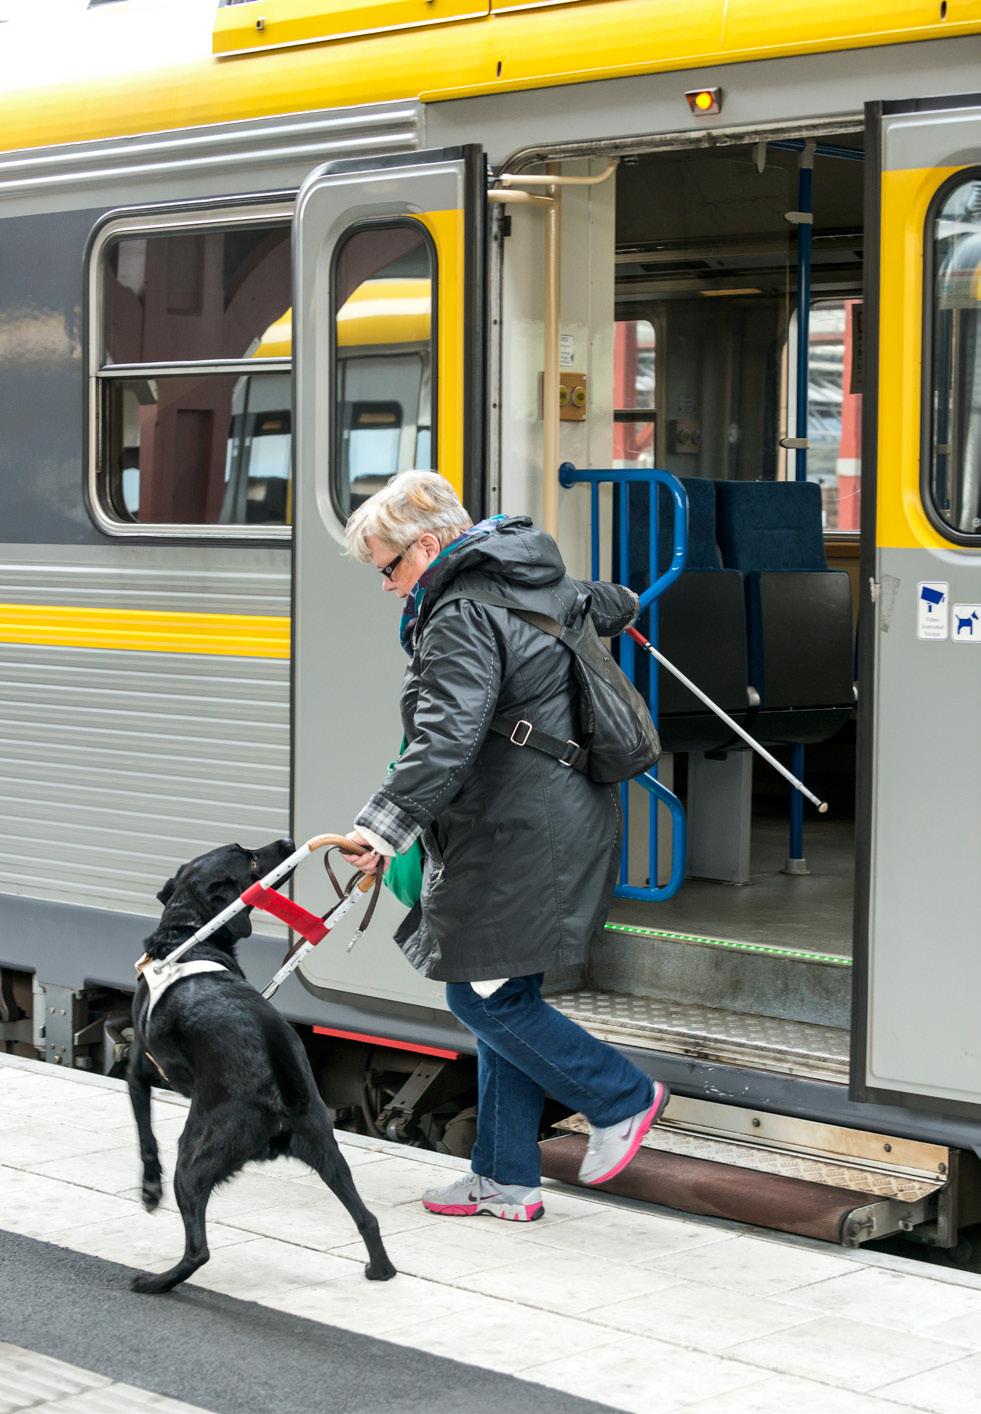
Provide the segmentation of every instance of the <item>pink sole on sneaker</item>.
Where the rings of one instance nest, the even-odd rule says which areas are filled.
[[[428,1211],[445,1216],[471,1216],[475,1215],[490,1216],[509,1221],[533,1221],[544,1214],[544,1203],[508,1206],[507,1211],[492,1211],[487,1208],[480,1209],[478,1203],[468,1204],[445,1205],[423,1200],[423,1205]]]
[[[655,1082],[654,1098],[651,1106],[641,1122],[629,1149],[617,1164],[606,1173],[599,1177],[589,1181],[589,1187],[607,1182],[616,1176],[631,1163],[636,1156],[644,1138],[664,1110],[670,1097],[669,1089],[662,1082]]]

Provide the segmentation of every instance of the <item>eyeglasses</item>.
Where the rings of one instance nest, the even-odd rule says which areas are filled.
[[[418,542],[412,542],[404,551],[397,555],[389,562],[386,565],[379,567],[379,572],[386,580],[390,580],[406,554]]]

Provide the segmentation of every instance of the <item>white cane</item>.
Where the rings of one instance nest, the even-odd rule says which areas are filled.
[[[630,637],[700,700],[753,750],[765,760],[791,784],[817,807],[819,813],[828,813],[828,802],[822,802],[797,778],[685,675],[658,651],[643,634],[633,627],[628,627],[626,631]]]

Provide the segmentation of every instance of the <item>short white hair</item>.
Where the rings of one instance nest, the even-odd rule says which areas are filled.
[[[403,553],[425,533],[435,534],[442,548],[471,527],[472,521],[449,481],[432,470],[407,470],[394,475],[385,486],[360,505],[347,520],[345,532],[348,553],[362,563],[371,563],[371,550],[367,541],[372,537],[391,545],[396,552]]]

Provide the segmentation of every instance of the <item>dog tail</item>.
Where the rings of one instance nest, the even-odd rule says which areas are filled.
[[[285,1106],[292,1113],[304,1113],[309,1109],[310,1097],[307,1077],[294,1049],[286,1024],[276,1014],[262,1017],[262,1024],[274,1079]]]

